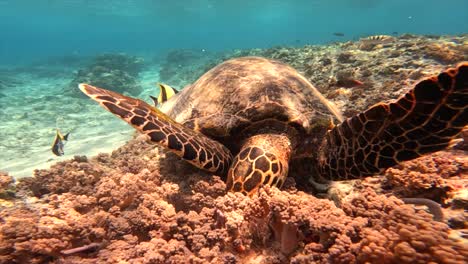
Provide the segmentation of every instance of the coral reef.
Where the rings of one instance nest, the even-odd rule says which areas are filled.
[[[464,157],[463,153],[453,153],[440,152],[432,155],[431,158],[419,159],[407,162],[401,165],[388,169],[385,174],[387,181],[387,186],[392,188],[393,193],[397,194],[403,197],[422,197],[431,199],[440,202],[447,197],[449,191],[454,189],[446,179],[450,179],[456,176],[461,177],[468,173],[468,160]]]
[[[137,95],[142,92],[142,88],[137,82],[136,78],[144,66],[143,59],[137,57],[124,54],[104,54],[102,55],[96,56],[91,64],[85,68],[77,71],[76,75],[64,92],[65,94],[77,97],[83,97],[82,93],[77,88],[79,83],[87,83],[112,90],[122,93],[126,92],[133,95]]]
[[[0,211],[4,208],[10,207],[14,205],[15,194],[16,190],[15,182],[14,178],[8,175],[7,173],[0,171]]]
[[[281,189],[265,187],[251,198],[238,193],[226,193],[223,179],[196,169],[173,154],[144,141],[142,137],[137,137],[110,154],[100,154],[94,157],[76,156],[70,160],[57,163],[47,170],[36,170],[34,177],[22,178],[13,186],[11,177],[0,173],[0,190],[9,190],[8,204],[0,204],[0,263],[466,263],[468,259],[466,243],[466,210],[468,206],[468,158],[464,143],[450,149],[400,164],[375,177],[331,184],[326,192],[320,192],[306,179],[298,166]],[[455,63],[454,58],[468,59],[461,46],[467,41],[465,36],[433,38],[406,35],[384,45],[376,45],[368,50],[361,50],[357,42],[338,43],[328,46],[308,46],[301,48],[278,47],[265,50],[232,51],[221,57],[207,58],[205,64],[178,71],[180,84],[196,77],[187,75],[202,72],[213,63],[235,56],[256,55],[279,59],[297,68],[349,115],[378,101],[395,98],[421,77]],[[443,214],[442,221],[436,221],[424,205],[405,204],[405,198],[431,199],[441,206]],[[168,55],[166,78],[177,69],[176,63],[202,59],[186,51]],[[426,48],[435,54],[434,47],[449,40],[456,44],[446,46],[453,54],[444,51],[436,55],[425,55]],[[450,56],[441,60],[440,54]]]
[[[116,54],[104,54],[96,56],[94,60],[94,65],[99,66],[110,69],[121,70],[119,71],[124,71],[133,76],[138,75],[140,71],[144,68],[144,62],[143,58],[141,58],[134,56],[127,55],[127,54],[118,53]]]
[[[5,190],[9,188],[14,181],[13,178],[6,173],[0,171],[0,193],[5,191]]]
[[[372,41],[372,49],[361,49],[361,41],[299,47],[275,47],[267,49],[233,50],[217,55],[222,57],[206,56],[202,59],[183,60],[188,56],[186,51],[174,51],[162,66],[160,75],[164,81],[181,88],[195,80],[208,69],[222,61],[235,57],[248,56],[261,56],[278,60],[287,63],[299,71],[344,112],[345,116],[351,116],[372,105],[383,100],[394,99],[403,93],[402,89],[410,87],[424,76],[439,72],[448,66],[452,66],[461,61],[468,60],[467,35],[453,36],[425,36],[405,34],[399,37],[393,37],[381,44]],[[200,58],[204,53],[198,52],[195,58]]]
[[[194,50],[181,49],[168,52],[166,57],[161,64],[160,72],[159,73],[161,82],[166,83],[178,89],[181,89],[195,81],[200,76],[208,70],[223,60],[219,54],[203,50]]]
[[[454,150],[450,152],[446,151],[438,152],[426,157],[406,162],[393,168],[389,168],[382,179],[381,188],[389,190],[387,193],[391,193],[400,197],[417,197],[426,198],[439,203],[442,205],[445,219],[451,228],[461,229],[466,228],[466,218],[468,215],[464,212],[468,207],[468,175],[468,157],[465,151]]]
[[[13,87],[22,83],[21,82],[21,81],[15,78],[13,78],[9,76],[7,76],[7,73],[0,73],[0,91],[3,90],[7,90],[5,89]]]
[[[0,208],[4,203],[8,203],[8,199],[9,200],[14,197],[15,190],[14,179],[14,178],[10,176],[6,173],[0,171]]]
[[[395,200],[389,199],[384,199],[371,191],[365,191],[350,202],[343,206],[344,211],[355,217],[363,217],[369,219],[370,226],[366,227],[362,232],[364,239],[360,241],[357,259],[359,263],[389,263],[393,262],[398,263],[426,263],[430,262],[441,263],[463,263],[468,257],[468,252],[466,247],[462,243],[458,244],[450,240],[448,236],[449,227],[446,224],[435,222],[427,214],[417,213],[406,206],[399,206]]]
[[[404,203],[392,194],[394,189],[397,196],[405,183],[392,180],[393,187],[386,183],[394,172],[361,181],[353,191],[341,197],[339,207],[332,200],[316,198],[313,194],[300,191],[303,187],[290,178],[283,189],[265,187],[251,199],[239,193],[225,193],[225,184],[219,177],[206,174],[181,161],[174,155],[136,138],[110,155],[102,154],[92,158],[76,157],[72,160],[56,164],[49,170],[37,170],[35,178],[23,178],[17,186],[19,198],[15,200],[15,206],[0,211],[0,261],[40,263],[46,261],[59,261],[87,263],[113,263],[117,262],[166,263],[192,262],[197,263],[285,263],[366,263],[429,263],[462,263],[468,259],[468,251],[462,243],[450,238],[448,224],[432,220],[432,215]],[[440,155],[432,155],[401,165],[400,170],[418,169],[414,164],[436,162],[437,167],[445,163],[441,158],[451,151]],[[433,187],[443,189],[443,185],[452,180],[459,181],[466,173],[446,164],[445,182],[435,181]],[[425,167],[417,177],[434,176]]]

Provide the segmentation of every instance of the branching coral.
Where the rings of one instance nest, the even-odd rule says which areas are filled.
[[[454,188],[447,180],[452,177],[460,178],[466,171],[468,167],[468,162],[466,158],[459,157],[449,152],[442,152],[403,163],[401,165],[388,169],[385,174],[387,180],[386,185],[392,188],[393,193],[397,194],[403,197],[422,197],[436,200],[440,202],[448,197],[448,192]]]
[[[369,219],[369,225],[362,230],[361,235],[363,239],[360,241],[357,257],[358,262],[383,263],[463,263],[468,258],[468,250],[463,244],[457,243],[448,238],[448,232],[449,229],[447,225],[439,222],[433,221],[432,216],[424,212],[415,212],[413,208],[409,206],[402,206],[401,201],[380,195],[368,189],[363,193],[353,199],[343,207],[346,213],[358,217],[364,217]]]

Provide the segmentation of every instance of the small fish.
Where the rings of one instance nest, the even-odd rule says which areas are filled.
[[[361,38],[360,41],[363,42],[377,44],[389,43],[395,40],[395,37],[394,37],[387,35],[373,35],[375,36],[370,36],[365,38]]]
[[[334,32],[333,35],[336,36],[343,37],[346,35],[344,33],[338,32]]]
[[[70,133],[68,133],[64,135],[63,136],[58,128],[56,134],[56,135],[51,148],[52,152],[57,156],[61,156],[64,155],[64,141],[68,141],[68,137]]]
[[[157,98],[153,96],[150,96],[153,101],[155,106],[157,107],[158,105],[163,103],[170,99],[173,96],[179,92],[179,91],[165,84],[159,83],[160,91],[159,95]]]
[[[339,80],[337,83],[337,85],[342,87],[349,88],[360,86],[364,84],[363,82],[355,79],[346,79],[342,80]]]

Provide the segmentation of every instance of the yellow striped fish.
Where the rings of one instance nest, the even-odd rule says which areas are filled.
[[[373,35],[375,36],[370,36],[365,38],[361,38],[360,41],[368,43],[373,43],[378,44],[385,43],[389,43],[395,40],[395,37],[387,35]]]
[[[180,92],[166,84],[158,83],[157,86],[158,84],[160,88],[160,92],[157,98],[153,96],[150,96],[154,103],[154,104],[156,107],[161,104],[165,102],[171,98],[171,97]]]

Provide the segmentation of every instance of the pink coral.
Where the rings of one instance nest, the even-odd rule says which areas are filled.
[[[14,181],[13,177],[10,176],[6,173],[0,171],[0,193],[4,192],[6,190],[11,186]]]
[[[432,199],[444,199],[448,197],[448,192],[455,188],[451,183],[453,178],[459,178],[466,173],[468,166],[468,160],[448,151],[443,151],[429,156],[425,156],[414,160],[405,162],[393,168],[389,168],[385,174],[387,180],[386,185],[392,187],[392,192],[406,197],[412,197],[417,196]]]
[[[89,181],[81,186],[82,193],[78,195],[72,187],[67,193],[62,189],[50,188],[46,194],[39,197],[17,202],[17,206],[0,212],[2,222],[0,230],[0,252],[2,262],[27,260],[34,263],[55,259],[72,262],[89,263],[113,263],[121,261],[149,262],[184,262],[203,263],[207,262],[226,263],[261,261],[272,263],[306,263],[315,262],[352,263],[379,260],[384,260],[388,262],[433,261],[444,263],[466,259],[468,255],[458,244],[448,239],[448,226],[432,221],[430,215],[424,212],[416,212],[396,198],[377,194],[368,188],[361,191],[359,196],[344,199],[342,209],[336,207],[332,201],[321,199],[295,189],[293,181],[287,184],[284,191],[266,187],[251,199],[238,193],[224,193],[224,183],[217,178],[194,172],[181,161],[174,160],[166,160],[153,160],[153,165],[136,173],[131,173],[113,165],[114,161],[107,160],[103,163],[94,158],[87,162],[88,166],[100,168],[107,173],[100,176],[97,182]],[[94,251],[77,253],[77,255],[60,253],[65,250],[79,248],[93,243],[102,245]],[[173,170],[185,170],[193,178],[183,183],[176,183],[182,177]],[[73,165],[76,161],[68,161],[51,169],[60,171]],[[57,186],[59,178],[45,179],[46,186]],[[135,159],[143,159],[148,153],[136,153],[129,152]],[[182,164],[175,167],[164,163],[169,161]],[[130,142],[125,148],[136,144],[141,146],[142,142]],[[219,226],[220,211],[225,223]],[[163,167],[167,176],[163,177],[159,172]],[[146,145],[147,151],[153,151],[150,145]],[[453,254],[454,249],[458,250],[458,255]],[[97,169],[89,169],[92,174]]]
[[[369,225],[364,228],[361,234],[363,238],[360,242],[357,258],[358,262],[401,263],[426,263],[430,262],[439,263],[464,263],[468,257],[468,249],[462,245],[451,240],[448,236],[448,226],[442,223],[433,221],[431,216],[424,212],[416,212],[409,206],[402,206],[401,201],[383,196],[377,194],[368,188],[361,196],[355,198],[349,203],[344,206],[345,212],[358,216],[369,218]]]

